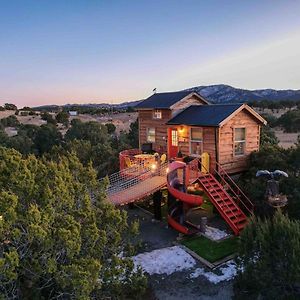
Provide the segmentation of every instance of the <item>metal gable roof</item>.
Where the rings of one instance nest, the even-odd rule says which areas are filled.
[[[156,93],[146,99],[134,107],[137,109],[142,109],[146,108],[153,109],[167,109],[171,107],[171,106],[190,94],[194,93],[190,91],[177,91],[179,92],[174,92]]]
[[[194,105],[187,108],[167,122],[168,125],[179,125],[184,124],[182,125],[201,126],[219,126],[221,122],[227,118],[239,108],[244,104],[213,104],[211,105],[203,105],[197,106]]]

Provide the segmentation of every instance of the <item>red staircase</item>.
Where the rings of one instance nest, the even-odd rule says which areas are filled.
[[[202,186],[213,204],[221,215],[231,228],[237,236],[247,223],[247,216],[242,210],[237,203],[241,203],[245,205],[237,193],[232,190],[232,196],[228,193],[220,182],[211,174],[207,173],[208,174],[200,174],[199,181]],[[230,187],[228,184],[226,188]],[[252,205],[251,201],[248,199],[251,204]],[[252,213],[250,210],[249,208],[250,213]]]

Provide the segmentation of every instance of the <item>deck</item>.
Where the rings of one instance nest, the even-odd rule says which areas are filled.
[[[160,189],[166,185],[166,176],[154,176],[143,180],[142,180],[134,185],[116,193],[108,194],[108,197],[111,202],[116,205],[122,205],[126,204],[140,200],[149,195]]]

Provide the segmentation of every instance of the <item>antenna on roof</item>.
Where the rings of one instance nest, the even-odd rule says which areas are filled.
[[[154,88],[153,91],[154,95],[156,93],[157,89],[158,88]]]

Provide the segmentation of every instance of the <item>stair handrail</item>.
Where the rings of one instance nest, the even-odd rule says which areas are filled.
[[[238,215],[239,211],[238,210],[236,214],[228,205],[224,200],[223,204],[227,205],[226,206],[233,215],[235,219],[238,219]],[[211,176],[212,174],[208,171],[206,167],[201,164],[201,162],[200,160],[200,165],[202,165],[206,171],[208,173],[206,174]],[[217,191],[216,192],[220,198],[221,200],[222,198],[221,194]],[[228,193],[224,190],[225,194],[230,198],[232,199]],[[212,184],[208,181],[210,187],[214,188]],[[239,208],[237,204],[236,204],[234,200],[233,201],[234,205],[236,205],[238,209]],[[231,222],[236,228],[237,228],[236,224],[233,222]],[[232,219],[228,218],[229,219],[231,220]],[[220,206],[218,203],[217,204]]]
[[[247,211],[252,215],[253,215],[253,210],[254,206],[252,202],[238,186],[229,175],[225,170],[220,164],[216,162],[217,167],[218,165],[219,171],[215,170],[214,170],[228,186],[233,194],[234,194]],[[250,206],[250,208],[244,203],[244,199],[243,201],[240,196],[241,194],[246,201],[247,201]],[[238,190],[239,196],[237,193],[228,182],[228,181]],[[223,173],[224,175],[221,174]],[[225,178],[226,175],[226,180]]]

